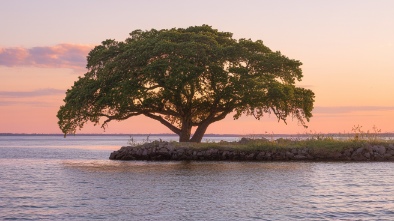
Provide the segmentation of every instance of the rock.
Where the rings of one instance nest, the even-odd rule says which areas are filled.
[[[374,160],[377,161],[383,161],[385,159],[384,156],[377,154],[378,155],[374,156]]]
[[[249,153],[251,154],[247,154],[245,157],[246,160],[254,160],[255,158],[255,153]]]
[[[343,153],[343,155],[347,157],[351,157],[351,156],[353,152],[353,148],[348,148],[350,149],[346,149]]]
[[[172,153],[174,150],[175,149],[173,145],[167,145],[167,148],[170,153]]]
[[[377,154],[384,155],[386,152],[386,148],[384,146],[378,145],[376,145],[372,147],[372,149],[373,151],[379,153]]]
[[[385,159],[389,161],[394,161],[394,156],[388,156],[386,157],[385,155]]]
[[[301,154],[307,154],[308,153],[308,149],[307,148],[303,148],[299,150],[298,153]]]
[[[115,151],[111,153],[109,159],[113,159],[111,160],[118,159],[116,158],[117,156],[117,151]]]
[[[160,148],[157,152],[157,153],[162,154],[167,154],[168,153],[168,149],[163,147],[164,148]]]
[[[265,153],[266,152],[262,151],[258,153],[255,158],[257,159],[255,160],[261,160],[265,159]]]
[[[222,159],[228,159],[229,153],[229,151],[223,151],[222,155]]]
[[[361,147],[357,149],[356,149],[355,153],[357,154],[361,154],[364,150],[364,149],[365,148]]]
[[[200,149],[195,149],[188,145],[177,147],[171,143],[158,141],[137,146],[124,146],[110,154],[109,159],[114,160],[176,160],[212,160],[257,161],[263,161],[276,160],[280,161],[291,160],[342,160],[365,161],[371,160],[378,161],[394,161],[394,144],[380,145],[373,145],[367,144],[354,149],[351,148],[343,150],[340,152],[331,150],[329,151],[320,151],[313,148],[292,148],[286,149],[278,148],[267,151],[253,150],[242,150],[231,146],[231,144],[227,147],[223,147],[218,148],[212,147],[204,150]],[[244,141],[251,139],[244,138]]]
[[[364,152],[364,148],[361,147],[357,149],[352,153],[351,158],[352,160],[359,161],[365,160],[366,158],[363,153]]]
[[[210,149],[206,151],[206,155],[212,156],[216,156],[218,154],[219,150],[217,149]]]
[[[380,155],[384,155],[386,152],[386,148],[383,146],[378,146],[378,151],[377,151]]]
[[[298,153],[298,150],[296,148],[292,148],[294,149],[291,149],[291,153],[296,154]]]
[[[368,144],[363,148],[366,150],[371,154],[373,153],[373,150],[371,145],[369,144]]]
[[[290,159],[293,159],[294,158],[294,154],[291,152],[287,151],[286,153],[286,157]]]
[[[386,154],[390,154],[390,155],[394,156],[394,150],[390,149],[386,152]]]

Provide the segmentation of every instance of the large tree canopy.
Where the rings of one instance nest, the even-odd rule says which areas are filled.
[[[130,37],[123,42],[108,39],[92,50],[87,57],[88,72],[74,83],[71,89],[67,90],[64,102],[57,114],[59,127],[66,134],[74,133],[83,127],[86,122],[91,121],[104,127],[112,120],[120,121],[134,116],[141,115],[157,120],[179,136],[179,142],[200,142],[209,125],[224,118],[232,112],[237,120],[242,114],[251,115],[259,119],[265,114],[273,114],[281,121],[285,121],[290,116],[297,119],[304,127],[312,115],[314,93],[310,90],[294,86],[302,77],[301,62],[290,59],[278,52],[273,52],[259,40],[241,39],[237,40],[232,38],[232,33],[219,31],[207,25],[193,27],[146,31],[136,30],[130,33]],[[191,137],[192,127],[197,128]]]

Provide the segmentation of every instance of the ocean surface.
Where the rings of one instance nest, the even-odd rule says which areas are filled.
[[[108,158],[111,152],[129,143],[131,136],[70,136],[65,139],[61,136],[21,136],[0,136],[0,220],[224,220],[388,220],[394,220],[394,164],[389,162],[350,163],[332,162],[148,162],[141,161],[133,162],[110,161]],[[206,141],[211,142],[221,140],[235,141],[239,137],[205,137]],[[148,139],[177,140],[172,136],[158,137],[150,136]],[[148,136],[133,136],[133,142],[146,140]]]

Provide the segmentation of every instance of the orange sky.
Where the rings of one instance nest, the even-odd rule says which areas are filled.
[[[62,2],[40,1],[40,6],[30,1],[9,1],[0,3],[0,23],[2,30],[0,45],[0,133],[60,133],[57,124],[56,113],[64,97],[64,93],[85,70],[86,55],[93,46],[108,38],[124,40],[131,31],[137,29],[184,27],[195,25],[208,24],[220,30],[234,33],[234,38],[245,38],[260,39],[273,50],[280,50],[284,55],[303,62],[304,79],[298,84],[314,91],[316,95],[314,115],[307,130],[290,119],[287,126],[282,122],[278,123],[274,116],[268,116],[259,121],[247,116],[235,121],[230,116],[224,120],[211,125],[207,132],[223,134],[230,133],[248,134],[253,133],[327,133],[350,132],[354,125],[362,125],[364,130],[372,130],[373,125],[385,132],[394,132],[394,1],[355,1],[314,1],[310,0],[296,1],[249,1],[240,7],[239,1],[201,1],[190,3],[179,1],[169,1],[138,1],[131,3],[123,1],[117,1],[109,6],[103,2],[91,1],[67,1]],[[143,117],[139,117],[119,123],[111,123],[105,133],[170,133],[170,131],[159,123]],[[102,128],[87,126],[80,133],[103,133]]]

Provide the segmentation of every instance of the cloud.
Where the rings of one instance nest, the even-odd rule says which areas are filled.
[[[40,47],[26,48],[20,47],[4,48],[0,48],[0,65],[10,67],[25,66],[45,68],[67,68],[72,69],[78,71],[85,71],[86,63],[86,57],[91,49],[94,48],[90,45],[66,44],[58,44],[58,45],[47,47]]]
[[[4,101],[0,100],[0,107],[3,106],[19,106],[36,107],[57,107],[60,106],[54,103],[42,101]]]
[[[65,94],[65,90],[62,90],[50,88],[45,88],[47,89],[41,89],[30,91],[0,91],[0,97],[3,98],[25,98],[38,97],[47,96],[58,95],[62,94],[63,95]]]
[[[320,106],[314,108],[313,113],[318,114],[344,114],[358,112],[364,112],[383,111],[394,111],[394,106],[342,106],[324,107]]]

